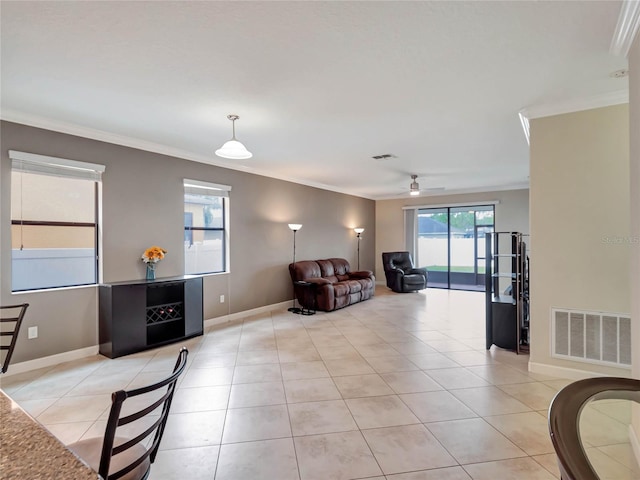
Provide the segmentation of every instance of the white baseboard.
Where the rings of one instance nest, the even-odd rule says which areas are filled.
[[[545,375],[574,380],[580,380],[590,378],[608,376],[613,376],[610,375],[579,369],[545,364],[533,362],[528,362],[528,369],[530,372]],[[631,369],[626,369],[620,368],[620,376],[630,377],[631,373]]]
[[[280,310],[290,306],[291,300],[288,300],[283,302],[277,303],[235,313],[209,319],[204,321],[204,327],[206,328],[217,325],[233,322],[248,316]]]
[[[8,368],[7,373],[3,374],[3,377],[8,377],[15,375],[42,368],[51,367],[58,364],[93,356],[98,354],[99,347],[96,345],[79,349],[23,362],[12,364]]]
[[[631,447],[637,463],[640,465],[640,439],[638,436],[640,432],[636,432],[632,424],[629,427],[629,436]]]
[[[9,365],[7,373],[3,374],[3,378],[7,378],[11,376],[42,368],[51,367],[61,363],[80,359],[99,354],[99,345],[92,346],[49,356]],[[270,305],[209,319],[204,321],[205,328],[238,320],[248,316],[284,309],[289,306],[291,301],[290,300]]]

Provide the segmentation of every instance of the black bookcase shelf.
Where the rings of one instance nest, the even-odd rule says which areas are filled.
[[[100,353],[110,358],[114,358],[203,334],[203,308],[202,277],[190,276],[180,276],[147,281],[120,282],[99,285],[99,329]]]
[[[495,232],[486,234],[486,346],[489,350],[492,345],[507,349],[514,350],[518,353],[527,353],[529,349],[529,295],[528,260],[526,248],[526,244],[523,240],[524,234],[517,232]]]

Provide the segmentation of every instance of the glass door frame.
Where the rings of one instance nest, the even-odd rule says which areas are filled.
[[[486,272],[482,274],[479,271],[479,265],[486,265],[486,248],[480,249],[478,245],[480,239],[486,239],[485,234],[490,232],[486,230],[480,235],[477,233],[482,229],[489,229],[492,234],[495,230],[495,208],[494,211],[494,223],[483,225],[475,225],[474,228],[474,269],[476,285],[485,285],[485,277],[480,278],[480,275],[486,275]]]
[[[471,287],[484,287],[484,281],[479,282],[479,268],[482,264],[478,262],[484,258],[478,256],[483,253],[478,249],[478,229],[489,228],[493,231],[495,230],[495,205],[492,203],[484,204],[480,203],[467,206],[463,205],[425,207],[416,209],[416,227],[415,231],[417,260],[419,264],[418,266],[422,266],[419,250],[419,238],[420,234],[419,221],[420,214],[439,213],[446,213],[447,223],[447,245],[446,286],[428,284],[428,288],[452,289],[452,267],[451,263],[452,259],[452,236],[451,215],[457,211],[473,211],[473,240],[474,244],[473,249],[473,272],[469,272],[473,275],[474,283],[468,285]],[[478,224],[477,211],[487,211],[491,208],[493,220],[491,224]],[[453,289],[458,289],[463,290],[462,286],[467,284],[457,283]]]

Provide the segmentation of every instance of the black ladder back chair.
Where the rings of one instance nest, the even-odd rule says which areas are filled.
[[[15,305],[0,307],[0,352],[4,357],[0,369],[0,373],[6,373],[14,351],[21,324],[29,304],[28,303]],[[9,338],[8,343],[4,340]]]
[[[71,449],[87,463],[105,480],[142,480],[148,478],[151,464],[154,462],[164,431],[177,381],[185,369],[189,351],[184,347],[180,350],[172,375],[152,385],[127,391],[122,390],[112,393],[112,404],[107,423],[104,438],[92,438],[69,445]],[[144,396],[134,401],[135,405],[129,405],[124,401],[138,396]],[[132,407],[136,409],[129,414]]]

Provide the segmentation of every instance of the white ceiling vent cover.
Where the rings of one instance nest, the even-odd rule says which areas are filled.
[[[631,367],[631,326],[630,315],[600,312],[592,312],[563,309],[552,309],[552,357],[595,364],[627,368]]]

